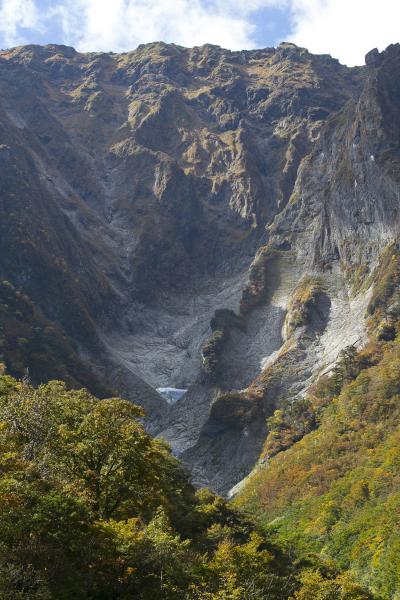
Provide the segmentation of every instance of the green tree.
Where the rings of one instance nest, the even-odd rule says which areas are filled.
[[[118,399],[110,399],[97,402],[89,412],[83,414],[81,419],[73,428],[67,423],[61,423],[49,446],[50,454],[48,461],[66,483],[66,487],[83,495],[88,501],[96,516],[103,519],[107,519],[124,509],[139,512],[145,505],[148,497],[152,492],[155,477],[154,466],[157,449],[136,419],[142,414],[131,402]]]

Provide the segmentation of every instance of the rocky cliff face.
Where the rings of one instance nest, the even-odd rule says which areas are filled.
[[[360,285],[374,267],[384,246],[397,237],[399,218],[399,152],[400,46],[367,55],[367,67],[348,69],[329,56],[314,56],[290,43],[263,50],[232,52],[213,46],[189,49],[155,42],[124,54],[79,54],[71,48],[28,46],[0,52],[0,277],[1,353],[11,371],[20,375],[27,366],[34,381],[60,376],[106,393],[117,392],[146,406],[150,431],[165,436],[192,469],[195,481],[225,492],[247,474],[257,460],[266,432],[265,418],[278,406],[298,399],[318,372],[329,367],[345,345],[362,342],[368,290]],[[171,405],[155,390],[162,387],[188,388],[188,393]]]

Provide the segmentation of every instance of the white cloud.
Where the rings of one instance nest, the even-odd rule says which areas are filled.
[[[334,0],[291,0],[292,18],[292,34],[289,39],[297,44],[308,48],[313,53],[328,53],[350,66],[364,64],[364,55],[375,46],[381,51],[391,43],[400,42],[400,0]]]
[[[264,30],[266,36],[271,34],[271,23],[263,24],[260,10],[270,7],[285,9],[288,21],[288,39],[316,53],[329,53],[348,65],[363,64],[365,53],[376,46],[381,50],[399,39],[400,0],[289,0],[73,0],[9,0],[0,0],[0,37],[2,44],[7,46],[23,43],[33,38],[26,35],[26,31],[44,33],[41,38],[53,42],[52,31],[61,25],[63,39],[56,40],[71,45],[82,51],[122,51],[131,50],[141,43],[161,40],[187,46],[200,45],[207,42],[233,49],[252,48],[256,46],[255,38],[260,39],[260,32]],[[265,45],[270,45],[270,41],[266,38]]]
[[[75,45],[81,50],[111,50],[120,51],[129,50],[141,43],[161,40],[187,46],[200,45],[208,42],[233,49],[254,47],[253,36],[254,26],[249,16],[260,7],[275,4],[277,0],[237,0],[228,2],[220,0],[115,0],[76,0],[72,8],[70,3],[67,11],[64,4],[57,6],[64,30],[69,38],[69,42]],[[79,31],[79,36],[74,35],[74,31]]]
[[[399,39],[400,4],[399,0],[336,0],[77,0],[73,3],[62,1],[59,8],[67,42],[82,50],[109,50],[120,51],[129,50],[141,43],[159,40],[189,46],[213,43],[232,49],[255,48],[255,21],[259,10],[269,7],[286,9],[291,31],[288,39],[316,53],[328,53],[349,65],[363,64],[365,53],[376,46],[381,50]]]
[[[7,47],[23,43],[24,38],[20,28],[41,30],[39,14],[36,6],[34,0],[2,0],[0,3],[0,35],[4,45]]]

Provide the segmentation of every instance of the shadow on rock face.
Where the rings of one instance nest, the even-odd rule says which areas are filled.
[[[309,324],[310,328],[317,332],[322,332],[325,328],[328,321],[331,309],[331,299],[325,292],[321,292],[316,296],[315,303],[313,307],[310,311],[309,318]]]

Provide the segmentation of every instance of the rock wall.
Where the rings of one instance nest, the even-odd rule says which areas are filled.
[[[0,276],[27,298],[36,311],[0,331],[2,357],[13,374],[21,374],[27,366],[35,382],[59,375],[60,369],[18,358],[8,350],[10,340],[23,347],[18,327],[43,329],[44,340],[50,339],[43,322],[58,329],[59,362],[68,350],[67,374],[73,385],[97,386],[126,396],[146,407],[150,431],[166,437],[192,470],[195,481],[224,492],[247,474],[257,460],[266,432],[265,420],[275,407],[301,396],[318,372],[329,368],[345,345],[363,342],[367,289],[359,285],[374,267],[384,246],[397,237],[399,196],[399,140],[400,48],[395,46],[368,54],[366,67],[349,69],[328,56],[314,56],[290,43],[263,50],[232,52],[210,45],[190,49],[155,42],[124,54],[82,54],[63,46],[27,46],[0,52]],[[320,281],[321,289],[304,310],[304,322],[287,323],[297,293],[307,278]],[[218,326],[223,330],[215,374],[204,368],[204,350]],[[171,406],[155,389],[167,387],[189,389],[184,396]],[[217,315],[233,313],[237,316],[212,327]],[[41,343],[40,355],[57,354],[54,346]]]

